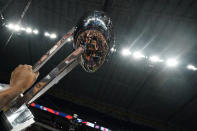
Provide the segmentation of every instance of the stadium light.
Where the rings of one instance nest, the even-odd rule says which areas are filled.
[[[8,23],[10,24],[6,25],[7,28],[12,29],[14,28],[14,25],[12,23]]]
[[[130,53],[129,49],[124,49],[123,48],[122,53],[123,56],[127,56],[131,55],[131,51]]]
[[[13,28],[14,31],[19,31],[20,30],[20,26],[18,25],[14,25]]]
[[[197,69],[195,66],[191,65],[187,65],[187,69],[191,70],[196,71]]]
[[[39,33],[37,29],[33,30],[34,35],[35,34],[38,34]]]
[[[141,52],[137,51],[133,53],[133,57],[136,59],[145,58],[145,57]]]
[[[28,33],[32,33],[32,29],[28,27],[26,29],[27,34]]]
[[[174,67],[178,65],[178,63],[176,59],[171,58],[166,61],[167,66],[172,67]]]
[[[49,36],[51,35],[47,32],[45,32],[44,34],[45,36]]]
[[[116,52],[116,50],[113,46],[110,50],[112,52]]]
[[[50,38],[54,39],[58,36],[56,34],[52,33],[50,36]]]
[[[23,27],[21,27],[20,30],[25,31],[27,30]]]
[[[157,56],[152,56],[148,59],[152,62],[162,62],[165,61],[161,59]]]

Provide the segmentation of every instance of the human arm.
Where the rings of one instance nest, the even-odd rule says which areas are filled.
[[[29,88],[35,81],[36,80],[39,73],[35,73],[32,71],[32,67],[28,65],[20,65],[12,72],[10,82],[10,88],[4,91],[0,92],[0,110],[7,104],[10,102],[19,95]]]

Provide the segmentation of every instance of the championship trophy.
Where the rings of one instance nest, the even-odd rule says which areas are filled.
[[[33,71],[36,72],[59,50],[67,43],[73,42],[74,51],[59,64],[42,79],[38,82],[24,94],[19,96],[10,103],[3,108],[3,116],[8,125],[9,130],[16,130],[20,129],[21,130],[25,128],[29,125],[33,123],[33,116],[27,107],[34,101],[42,95],[54,85],[58,83],[58,82],[78,65],[80,64],[86,72],[92,73],[99,69],[103,65],[107,58],[110,53],[110,48],[113,47],[114,41],[114,37],[112,23],[111,19],[103,12],[98,11],[94,11],[88,13],[81,18],[77,24],[77,26],[72,28],[69,32],[65,35],[45,54],[41,58],[33,67]],[[30,122],[25,125],[23,124],[30,119]]]

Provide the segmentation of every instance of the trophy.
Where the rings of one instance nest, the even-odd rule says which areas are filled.
[[[47,53],[43,55],[40,59],[33,67],[33,71],[35,72],[39,71],[42,66],[59,50],[67,43],[73,42],[74,51],[62,61],[42,79],[38,82],[32,87],[24,94],[19,96],[3,108],[4,116],[8,121],[12,127],[10,129],[14,130],[14,128],[18,123],[18,126],[20,122],[18,119],[16,123],[16,118],[9,120],[9,118],[18,112],[20,112],[19,109],[23,109],[28,107],[31,103],[37,99],[42,95],[54,85],[58,83],[58,82],[78,65],[80,64],[86,72],[92,73],[96,71],[103,65],[110,53],[110,49],[114,44],[114,38],[112,22],[110,18],[103,12],[98,11],[94,11],[88,13],[82,17],[77,24],[77,26],[72,28],[69,32],[60,39]]]

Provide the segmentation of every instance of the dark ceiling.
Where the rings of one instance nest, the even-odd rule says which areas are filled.
[[[64,34],[75,25],[77,21],[85,12],[93,10],[104,10],[112,19],[115,31],[117,52],[113,54],[109,61],[100,70],[93,74],[88,74],[79,66],[37,101],[38,103],[55,109],[64,112],[67,110],[62,101],[74,103],[81,108],[87,108],[104,114],[117,119],[150,126],[160,130],[176,130],[197,131],[197,83],[195,80],[197,77],[197,73],[192,71],[187,70],[184,66],[188,63],[197,64],[197,36],[197,0],[55,0],[33,0],[21,23],[23,23],[39,29],[41,34],[34,36],[23,34],[14,34],[12,38],[5,48],[5,44],[11,32],[1,25],[0,46],[1,55],[0,60],[0,82],[8,83],[11,71],[19,64],[33,64]],[[164,58],[175,57],[180,61],[180,65],[174,69],[166,68],[163,64],[151,65],[145,61],[136,61],[128,57],[121,56],[120,52],[122,48],[130,46],[136,40],[131,50],[144,49],[143,52],[148,55],[157,54]],[[0,5],[6,22],[18,21],[21,14],[28,0],[0,0]],[[72,51],[72,45],[67,45],[51,60],[41,69],[40,78],[45,75],[58,63]],[[58,35],[58,39],[52,40],[43,36],[43,31],[55,31]],[[88,111],[86,112],[81,112],[81,115],[88,116]],[[97,117],[105,122],[105,117]]]

